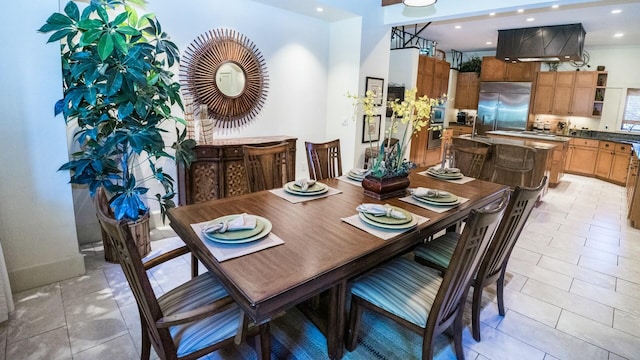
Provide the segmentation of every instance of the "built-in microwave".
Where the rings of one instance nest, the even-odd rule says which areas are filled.
[[[444,106],[433,106],[432,108],[431,123],[441,124],[444,123],[445,117],[445,113],[446,107]]]

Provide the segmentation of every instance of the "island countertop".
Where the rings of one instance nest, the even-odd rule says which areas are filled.
[[[554,148],[558,145],[546,142],[535,141],[534,139],[522,138],[524,139],[511,139],[500,137],[472,136],[467,134],[458,137],[471,140],[492,145],[501,144],[506,144],[524,146],[531,147],[536,149],[540,149],[549,150]],[[495,132],[487,132],[490,133],[497,133]],[[511,136],[506,134],[505,134],[505,136]],[[503,135],[501,134],[494,134],[497,135]]]
[[[508,131],[498,130],[496,131],[488,131],[487,134],[492,135],[498,135],[514,137],[522,138],[527,139],[533,139],[545,141],[562,142],[568,142],[572,138],[564,136],[552,134],[533,131]]]

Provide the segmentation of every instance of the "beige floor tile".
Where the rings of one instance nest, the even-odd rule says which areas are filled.
[[[103,270],[97,270],[95,271],[87,272],[86,274],[75,278],[63,281],[61,283],[62,296],[65,301],[75,297],[82,296],[101,290],[110,288],[105,276]]]
[[[636,269],[629,266],[618,265],[614,265],[607,263],[602,262],[592,258],[585,258],[580,259],[579,266],[585,268],[590,269],[635,283],[640,283],[640,269]]]
[[[565,310],[563,310],[558,323],[557,329],[579,338],[585,341],[630,359],[640,359],[640,338],[635,337],[619,330],[601,324]]]
[[[616,292],[616,291],[607,289],[576,279],[571,286],[570,292],[587,298],[592,300],[635,315],[640,317],[640,299],[622,294]]]
[[[512,360],[516,358],[519,360],[532,360],[536,359],[540,360],[544,358],[545,353],[536,348],[505,333],[483,324],[481,330],[482,341],[476,342],[468,333],[468,329],[464,331],[468,336],[463,336],[463,344],[480,354],[492,360]]]
[[[516,311],[548,326],[555,327],[559,316],[562,309],[557,306],[521,292],[505,289],[504,297],[505,307],[508,309]]]
[[[53,330],[7,345],[6,354],[6,359],[17,360],[71,360],[72,356],[67,335],[66,327],[62,327],[57,329]]]
[[[614,318],[613,327],[620,330],[639,338],[640,338],[640,316],[631,314],[620,310],[616,310],[614,314]]]
[[[508,272],[519,274],[559,288],[567,291],[571,286],[572,278],[569,276],[557,273],[535,265],[522,262],[519,259],[511,258],[508,263],[507,268]]]
[[[9,344],[21,340],[65,326],[65,316],[60,287],[58,283],[53,284],[14,294],[15,311],[11,313],[8,321],[7,334],[7,341]]]
[[[512,258],[518,259],[524,262],[532,264],[537,264],[540,259],[543,256],[539,253],[534,252],[522,247],[523,246],[517,245],[513,250],[511,254]]]
[[[626,358],[611,352],[609,354],[609,360],[629,360]]]
[[[633,297],[640,298],[640,284],[634,283],[621,279],[617,279],[616,292]]]
[[[615,289],[616,279],[614,276],[604,274],[600,272],[585,267],[567,263],[556,259],[545,256],[544,255],[538,265],[538,266],[546,269],[578,279],[589,282],[608,289]]]
[[[542,245],[530,242],[526,241],[518,241],[515,248],[520,248],[529,250],[538,254],[544,254],[545,256],[554,258],[570,264],[577,264],[580,257],[579,253],[564,250],[546,245]]]
[[[575,294],[561,290],[555,287],[544,284],[534,280],[529,280],[522,290],[522,293],[529,295],[538,299],[571,311],[588,318],[612,327],[614,310],[612,307],[602,304]]]
[[[546,354],[544,358],[544,360],[561,360],[549,354]]]
[[[562,238],[558,238],[552,240],[549,244],[550,247],[556,248],[583,256],[593,258],[605,262],[612,264],[618,264],[618,256],[614,254],[607,253],[596,249],[584,246],[585,241],[586,243],[586,238],[576,238],[581,240],[581,244],[576,242],[566,241],[568,239]]]
[[[566,359],[585,360],[590,359],[607,360],[608,356],[608,351],[598,347],[551,327],[536,321],[514,311],[510,310],[505,317],[497,329],[532,346],[560,359]]]
[[[115,339],[106,342],[79,353],[73,355],[73,360],[136,360],[140,358],[140,356],[134,346],[131,338],[128,333]]]
[[[505,277],[506,283],[505,288],[507,288],[513,290],[520,291],[525,284],[527,282],[528,278],[522,275],[516,273],[512,273],[507,270]]]

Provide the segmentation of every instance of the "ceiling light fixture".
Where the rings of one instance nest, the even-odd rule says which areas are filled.
[[[524,11],[524,9],[518,9],[517,12],[519,13],[523,13]]]
[[[618,33],[614,34],[614,37],[619,38],[624,36],[624,33]]]
[[[616,10],[612,10],[611,13],[612,14],[618,14],[622,12],[622,10],[618,9],[614,9]]]
[[[556,4],[551,6],[553,7],[551,8],[555,9],[559,8],[559,5]]]
[[[531,22],[535,20],[534,18],[527,18],[526,20],[527,22]]]
[[[488,41],[484,44],[489,45],[493,44],[492,43],[491,41]]]
[[[321,7],[317,7],[316,10],[318,12],[323,12],[324,9]]]
[[[490,14],[489,12],[489,16],[494,16],[497,14],[495,12],[491,12]]]
[[[436,0],[403,0],[403,4],[407,6],[414,7],[422,7],[429,6],[434,4],[438,1]]]
[[[461,25],[457,25],[453,28],[457,29],[461,29],[462,26]]]

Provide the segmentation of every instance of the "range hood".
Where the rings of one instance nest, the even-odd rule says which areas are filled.
[[[496,54],[496,58],[506,61],[543,61],[547,62],[556,61],[582,60],[583,49],[584,45],[585,33],[581,23],[574,24],[537,27],[503,30],[499,30]]]

